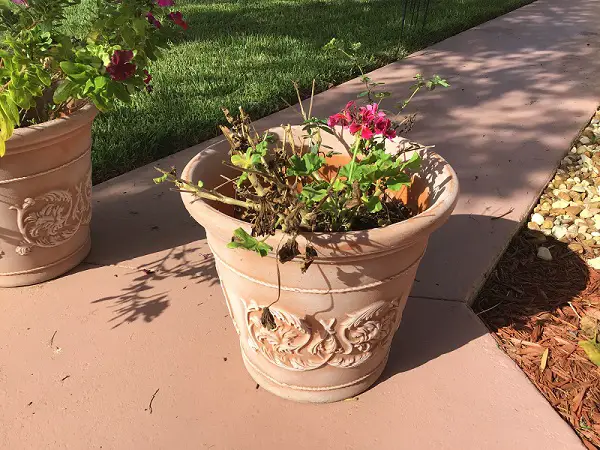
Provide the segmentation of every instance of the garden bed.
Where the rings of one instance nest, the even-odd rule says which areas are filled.
[[[600,245],[600,197],[598,193],[600,166],[600,110],[563,160],[555,176],[546,189],[526,226],[515,237],[483,288],[475,304],[475,310],[492,331],[498,343],[538,388],[562,417],[571,424],[589,449],[600,448],[600,367],[593,363],[580,343],[593,341],[600,333],[600,271],[596,269]]]

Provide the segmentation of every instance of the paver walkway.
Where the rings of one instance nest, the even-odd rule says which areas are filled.
[[[153,169],[147,166],[94,188],[94,248],[86,263],[73,273],[44,285],[0,291],[0,448],[12,449],[70,448],[77,449],[301,449],[309,447],[339,449],[435,449],[582,448],[577,437],[497,346],[467,305],[551,175],[559,159],[596,107],[599,99],[600,3],[595,0],[541,0],[531,5],[463,33],[372,74],[398,94],[406,93],[414,73],[439,73],[450,80],[452,88],[421,97],[413,106],[421,114],[411,138],[434,144],[456,169],[462,185],[461,201],[449,223],[433,237],[393,347],[389,365],[380,382],[357,400],[318,406],[289,403],[257,388],[245,371],[202,229],[189,218],[176,195],[152,184]],[[356,80],[317,96],[315,107],[319,115],[332,114],[356,94]],[[181,166],[209,142],[165,159],[161,164]],[[257,122],[265,127],[295,120],[292,110],[287,110]],[[511,210],[503,219],[490,220]]]

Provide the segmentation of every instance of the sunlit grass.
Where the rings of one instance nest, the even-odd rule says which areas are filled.
[[[121,105],[111,112],[100,116],[95,122],[93,157],[95,182],[102,181],[200,142],[217,134],[217,124],[222,122],[221,106],[232,108],[242,105],[255,119],[276,111],[295,100],[292,79],[307,87],[315,78],[321,91],[331,83],[338,84],[356,76],[348,62],[325,54],[320,48],[333,37],[363,44],[363,52],[374,57],[371,69],[388,63],[402,56],[523,5],[533,0],[431,0],[430,13],[426,26],[407,33],[399,43],[402,15],[402,3],[397,0],[360,1],[356,0],[262,0],[216,1],[178,0],[177,4],[190,24],[190,28],[164,57],[152,67],[154,91],[151,95],[138,95],[130,106]],[[71,20],[69,25],[79,32],[84,31],[91,13],[91,1],[85,1]]]

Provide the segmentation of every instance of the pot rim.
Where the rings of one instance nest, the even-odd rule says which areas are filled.
[[[443,190],[437,197],[429,208],[406,220],[388,226],[356,231],[338,232],[301,232],[298,236],[309,237],[312,244],[322,248],[337,244],[343,241],[357,240],[366,238],[371,241],[395,248],[406,246],[411,241],[410,237],[425,232],[429,234],[445,222],[453,210],[458,200],[459,188],[458,178],[454,170],[447,161],[438,154],[430,150],[426,150],[427,157],[437,159],[443,166],[443,170],[436,176],[445,176],[451,180],[443,186]],[[250,223],[240,220],[220,211],[201,199],[194,197],[191,193],[182,192],[181,197],[185,206],[193,217],[205,228],[209,228],[208,223],[221,224],[229,223],[219,228],[242,228],[249,232],[251,227]],[[185,180],[194,180],[193,174],[206,156],[210,153],[218,152],[217,147],[227,142],[225,137],[200,151],[195,157],[190,160],[182,171],[181,178]],[[286,234],[277,229],[275,235],[267,237],[266,241],[275,249]],[[387,248],[379,251],[368,251],[365,253],[380,253],[391,249]],[[405,241],[405,245],[398,245],[399,241]]]
[[[6,141],[7,149],[6,154],[15,154],[30,150],[32,145],[39,143],[44,142],[44,146],[51,138],[54,143],[56,138],[60,138],[71,133],[76,130],[89,124],[94,118],[98,112],[97,108],[91,103],[87,103],[68,116],[61,117],[45,122],[15,129],[13,135]]]

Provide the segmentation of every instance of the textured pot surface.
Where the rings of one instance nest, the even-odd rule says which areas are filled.
[[[79,264],[88,255],[90,248],[91,190],[91,126],[97,110],[91,106],[86,106],[67,117],[17,130],[7,142],[7,152],[0,160],[0,287],[10,287],[34,284],[57,277]]]
[[[383,228],[345,233],[307,233],[298,239],[302,251],[308,239],[320,255],[304,275],[300,269],[302,259],[279,265],[281,284],[280,298],[270,309],[275,319],[276,329],[269,330],[261,325],[260,319],[263,309],[278,298],[277,262],[274,253],[262,258],[257,253],[226,248],[236,228],[242,227],[250,232],[250,225],[233,218],[227,207],[195,199],[189,194],[182,194],[183,201],[191,214],[206,230],[208,242],[213,252],[227,305],[239,336],[243,359],[250,374],[264,388],[284,398],[310,402],[331,402],[357,395],[375,382],[385,367],[393,335],[397,329],[420,261],[425,251],[429,235],[449,217],[457,201],[458,183],[454,170],[434,152],[426,152],[419,176],[402,197],[422,212],[407,221]],[[182,177],[195,182],[201,179],[208,187],[222,184],[221,174],[234,176],[220,163],[228,157],[229,144],[223,141],[198,154],[185,168]],[[324,143],[343,153],[343,146],[328,134],[323,136]],[[280,232],[267,240],[273,248],[277,248],[283,237]],[[390,151],[396,147],[396,143],[390,143]]]

